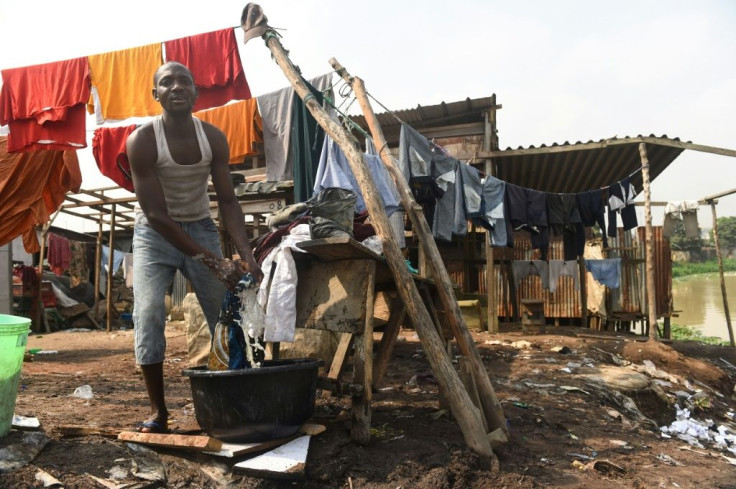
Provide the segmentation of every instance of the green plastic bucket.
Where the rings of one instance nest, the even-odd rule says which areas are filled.
[[[12,423],[21,369],[29,332],[30,319],[22,317],[0,314],[0,437],[6,436],[10,430]]]

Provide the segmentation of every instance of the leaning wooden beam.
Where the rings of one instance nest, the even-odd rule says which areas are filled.
[[[716,194],[703,198],[702,201],[704,201],[708,203],[712,203],[715,200],[732,194],[736,193],[736,188],[732,189]]]
[[[656,341],[657,337],[657,332],[656,289],[655,280],[653,239],[651,205],[651,198],[649,172],[649,163],[645,143],[639,143],[639,149],[642,166],[642,178],[645,201],[645,261],[648,311],[649,333],[649,338]]]
[[[473,405],[471,400],[451,362],[444,351],[442,342],[425,307],[395,239],[387,216],[379,198],[379,194],[369,171],[363,160],[362,152],[356,140],[338,123],[331,118],[313,96],[294,65],[290,61],[275,31],[269,28],[263,36],[275,60],[286,76],[315,119],[339,146],[345,154],[364,198],[372,223],[383,243],[384,254],[395,281],[399,293],[412,317],[429,362],[439,383],[444,387],[450,401],[453,414],[457,420],[468,446],[489,462],[493,462],[494,456],[490,443],[485,434],[480,412]]]
[[[107,332],[111,332],[111,321],[112,299],[113,270],[114,254],[114,246],[116,207],[116,204],[112,204],[112,212],[111,216],[112,224],[110,228],[110,232],[108,244],[109,248],[108,253],[108,262],[106,286],[106,328]]]
[[[389,153],[386,140],[368,99],[362,80],[357,77],[353,77],[333,58],[330,62],[335,69],[352,87],[372,134],[380,156],[393,178],[399,192],[402,204],[410,218],[416,235],[428,258],[427,260],[432,276],[436,282],[438,294],[461,353],[469,359],[475,381],[480,394],[483,414],[491,431],[500,428],[508,435],[508,428],[503,412],[474,341],[466,325],[451,282],[443,261],[420,206],[416,203],[396,161]]]
[[[736,346],[730,315],[725,282],[723,262],[719,241],[716,209],[715,204],[715,200],[711,200],[710,204],[712,212],[713,226],[713,233],[715,246],[719,269],[720,284],[722,293],[723,304],[728,330],[731,348]]]

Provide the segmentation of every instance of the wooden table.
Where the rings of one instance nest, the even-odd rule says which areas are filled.
[[[390,315],[374,359],[373,324],[374,303],[377,291],[393,289],[393,278],[383,257],[351,238],[346,236],[300,242],[298,246],[308,252],[307,257],[295,252],[298,277],[296,308],[298,327],[345,333],[338,346],[327,374],[320,379],[319,387],[352,396],[351,438],[358,443],[367,444],[370,438],[371,404],[373,390],[382,380],[405,314],[404,304],[395,297],[391,302]],[[340,374],[353,344],[353,378],[351,383],[340,382]],[[425,284],[424,289],[430,291],[430,286]]]

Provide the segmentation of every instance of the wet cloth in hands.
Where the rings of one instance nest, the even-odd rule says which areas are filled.
[[[235,291],[227,290],[221,306],[218,321],[215,330],[209,361],[209,369],[213,370],[250,368],[260,363],[263,359],[264,350],[259,341],[262,331],[262,314],[255,299],[256,290],[254,277],[249,273],[245,273],[237,285]]]

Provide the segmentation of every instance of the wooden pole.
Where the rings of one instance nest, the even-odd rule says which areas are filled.
[[[728,330],[731,347],[736,347],[736,343],[734,339],[734,334],[730,317],[724,273],[723,261],[719,243],[717,218],[715,203],[712,199],[710,205],[712,210],[713,228],[713,233],[715,246],[719,269],[720,283],[723,302],[724,312],[726,319]]]
[[[651,206],[650,177],[649,179],[649,165],[645,143],[639,143],[639,149],[642,166],[642,174],[643,188],[645,199],[645,205],[644,209],[645,217],[645,260],[649,331],[649,339],[657,341],[657,323],[655,274]]]
[[[494,254],[494,249],[490,242],[490,238],[491,234],[490,230],[486,230],[485,250],[486,260],[486,272],[485,276],[486,282],[487,304],[487,328],[490,333],[498,333],[499,329],[496,298],[497,296],[497,285]],[[496,106],[495,93],[491,98],[491,102],[494,107],[485,114],[484,143],[484,149],[489,150],[494,150],[498,148],[494,147],[495,119],[495,104]],[[492,160],[490,158],[485,160],[484,170],[487,176],[494,176]]]
[[[109,250],[106,289],[106,327],[107,333],[111,331],[112,290],[113,275],[114,241],[115,232],[116,204],[112,204],[111,221],[109,238],[108,242]]]
[[[100,279],[101,257],[102,236],[103,228],[102,219],[98,219],[98,233],[96,243],[95,259],[94,278],[94,285],[95,289],[94,298],[94,317],[96,321],[99,321],[99,307]]]
[[[357,77],[351,77],[343,67],[333,58],[330,62],[335,69],[352,87],[358,100],[374,139],[376,145],[380,150],[380,156],[396,184],[403,205],[412,222],[414,231],[428,257],[428,263],[437,288],[440,299],[461,353],[469,359],[481,399],[482,410],[491,431],[500,428],[508,435],[508,427],[501,407],[474,341],[466,325],[445,266],[420,206],[414,200],[410,190],[395,160],[387,150],[387,144],[381,128],[369,102],[362,80]]]
[[[277,33],[269,28],[263,36],[275,60],[286,76],[315,119],[339,146],[345,154],[364,198],[373,225],[378,236],[382,239],[384,254],[395,281],[399,293],[411,316],[423,346],[429,362],[440,385],[444,386],[450,400],[453,414],[457,420],[468,446],[490,463],[495,458],[490,443],[485,434],[480,412],[473,405],[471,400],[451,362],[444,351],[444,344],[435,329],[401,253],[371,175],[363,160],[362,152],[356,140],[341,125],[331,118],[316,100],[304,82],[296,67],[292,64],[279,40]]]
[[[46,332],[49,333],[51,332],[50,326],[46,318],[42,297],[42,291],[41,293],[43,278],[43,265],[45,258],[45,254],[50,223],[46,223],[42,229],[42,236],[39,259],[39,265],[38,286],[36,292],[36,313],[33,319],[36,323],[39,330],[42,322]]]

